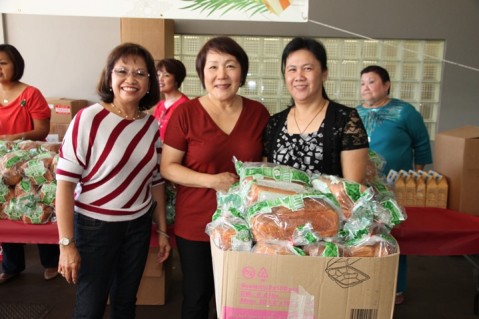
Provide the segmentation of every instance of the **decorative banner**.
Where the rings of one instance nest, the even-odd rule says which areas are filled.
[[[47,15],[115,17],[148,18],[199,20],[255,21],[298,22],[307,22],[309,0],[0,0],[0,13],[38,14]]]

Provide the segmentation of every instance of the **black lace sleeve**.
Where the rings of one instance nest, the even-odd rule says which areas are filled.
[[[343,131],[343,135],[342,144],[344,150],[351,150],[363,148],[367,148],[369,146],[368,141],[368,136],[364,126],[360,117],[356,109],[351,109],[349,114],[349,118],[345,124]]]
[[[265,129],[263,135],[263,156],[268,158],[268,162],[273,162],[273,154],[275,150],[276,141],[278,137],[279,131],[283,126],[287,116],[289,112],[289,108],[282,111],[271,116]]]
[[[273,134],[272,134],[274,123],[272,122],[274,122],[272,117],[271,116],[266,127],[263,133],[263,157],[267,157],[269,162],[270,161],[269,157],[270,157],[273,142],[271,140]]]

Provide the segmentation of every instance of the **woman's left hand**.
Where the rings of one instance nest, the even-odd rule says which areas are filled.
[[[160,234],[159,234],[158,238],[159,248],[157,256],[157,260],[158,264],[159,264],[163,262],[168,258],[170,254],[171,248],[169,241],[169,238],[166,237]]]
[[[217,174],[211,175],[211,180],[212,180],[210,188],[212,188],[220,192],[227,192],[230,187],[236,182],[239,180],[239,177],[235,174],[228,172],[225,172]]]
[[[65,279],[69,283],[77,284],[78,275],[78,271],[80,267],[81,258],[75,244],[71,244],[68,246],[60,248],[60,255],[59,260],[58,271]]]

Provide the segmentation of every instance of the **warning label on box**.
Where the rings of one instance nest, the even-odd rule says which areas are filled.
[[[55,108],[55,113],[58,114],[63,115],[67,115],[71,114],[71,106],[67,105],[55,105],[54,110]]]

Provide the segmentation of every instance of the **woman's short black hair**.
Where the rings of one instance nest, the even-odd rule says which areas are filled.
[[[5,52],[9,57],[13,64],[14,68],[14,73],[12,78],[11,81],[19,81],[22,77],[24,73],[25,65],[24,59],[23,58],[19,51],[12,45],[8,44],[0,44],[0,52]]]
[[[111,89],[112,77],[112,73],[114,66],[118,60],[130,57],[140,57],[145,61],[149,77],[149,89],[147,94],[140,100],[139,107],[140,110],[146,110],[156,105],[160,98],[159,83],[156,74],[155,62],[150,52],[141,45],[133,43],[124,43],[114,48],[108,57],[106,65],[102,71],[97,87],[97,91],[102,101],[106,103],[112,103],[115,95]]]
[[[156,70],[159,71],[163,68],[169,73],[173,75],[175,79],[176,84],[176,88],[179,89],[186,76],[186,68],[183,63],[179,60],[171,58],[167,58],[159,61],[156,66]]]
[[[249,60],[247,55],[243,48],[234,40],[232,38],[224,36],[218,36],[220,37],[215,37],[207,41],[200,50],[197,56],[196,61],[196,70],[202,84],[203,88],[205,88],[204,77],[204,69],[206,62],[206,58],[209,51],[229,54],[235,57],[239,63],[241,67],[241,75],[240,86],[244,86],[248,72],[249,66]]]
[[[390,80],[390,76],[387,70],[384,68],[380,66],[376,65],[371,65],[366,67],[361,71],[360,75],[362,76],[363,74],[372,72],[377,74],[381,79],[383,83],[384,84],[388,82],[392,82]],[[389,95],[390,91],[390,89],[389,87],[387,94]]]
[[[317,40],[307,37],[295,37],[287,44],[283,50],[282,57],[281,71],[284,77],[286,65],[286,61],[290,54],[297,51],[302,49],[310,51],[320,63],[322,70],[328,71],[327,60],[327,55],[326,50],[323,44]],[[325,90],[324,83],[322,89],[322,95],[324,99],[330,100]]]

